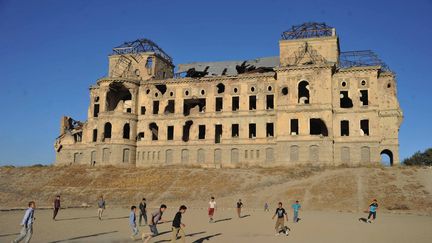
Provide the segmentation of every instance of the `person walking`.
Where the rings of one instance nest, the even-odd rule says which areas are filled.
[[[182,243],[185,243],[185,235],[184,230],[185,226],[186,225],[181,222],[182,214],[184,214],[187,208],[185,205],[181,205],[173,220],[172,225],[172,236],[171,243],[175,243],[177,240],[177,236],[180,235],[180,239]]]
[[[264,206],[264,210],[265,212],[269,212],[269,206],[267,202],[265,202]]]
[[[106,206],[106,203],[102,195],[101,195],[98,201],[98,214],[99,220],[102,220],[102,216]]]
[[[241,200],[240,198],[237,203],[237,210],[238,218],[241,218],[241,212],[243,205],[242,201]]]
[[[56,220],[56,217],[61,206],[60,203],[60,195],[57,195],[55,199],[54,200],[54,207],[53,216],[53,220]]]
[[[276,224],[275,225],[276,235],[280,235],[279,231],[280,229],[284,230],[284,216],[286,217],[286,221],[288,221],[288,216],[285,210],[282,206],[282,202],[280,202],[278,203],[278,207],[275,212],[275,213],[272,218],[273,219],[277,216]],[[287,230],[286,233],[287,234],[288,234]]]
[[[209,216],[209,222],[211,223],[215,222],[214,221],[213,217],[216,209],[216,202],[214,197],[212,196],[210,201],[209,204],[208,214]]]
[[[21,227],[20,235],[16,239],[12,241],[14,243],[21,242],[23,239],[25,243],[29,243],[33,233],[33,226],[35,219],[34,214],[35,208],[36,206],[34,201],[32,201],[28,203],[28,208],[25,213],[21,223],[22,229]]]
[[[147,225],[147,220],[146,203],[146,198],[143,198],[140,204],[139,205],[140,212],[139,215],[139,224],[141,227],[142,218],[144,218],[145,225]]]
[[[136,206],[131,206],[131,211],[129,217],[129,222],[132,232],[131,239],[134,240],[135,240],[135,236],[137,235],[139,231],[137,226],[136,223]]]
[[[165,222],[162,218],[162,216],[167,207],[165,204],[162,204],[159,209],[151,214],[151,218],[149,226],[151,233],[152,234],[148,234],[144,233],[142,236],[142,240],[145,242],[149,242],[151,239],[159,234],[157,227],[157,224],[160,222]]]
[[[297,199],[293,205],[292,203],[293,213],[293,222],[296,223],[299,221],[298,215],[299,211],[301,208],[301,206],[298,200]]]
[[[368,209],[369,213],[368,217],[367,219],[369,223],[375,222],[374,221],[376,218],[376,213],[378,206],[377,200],[375,199],[374,199],[371,204],[370,204]]]

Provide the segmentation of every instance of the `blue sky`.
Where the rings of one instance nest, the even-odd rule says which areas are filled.
[[[357,50],[372,49],[397,73],[398,95],[405,117],[400,132],[400,155],[402,159],[415,152],[432,146],[432,117],[431,100],[432,82],[430,73],[432,69],[432,51],[430,43],[432,39],[432,1],[280,1],[276,0],[260,1],[186,1],[153,0],[145,1],[78,1],[40,0],[36,1],[0,0],[0,164],[25,165],[39,163],[48,164],[53,162],[55,158],[53,143],[59,132],[60,119],[63,114],[85,121],[89,100],[88,87],[107,72],[107,56],[113,47],[127,41],[145,37],[153,40],[173,57],[175,63],[198,61],[238,60],[258,57],[278,55],[278,41],[282,32],[291,26],[308,21],[325,22],[337,29],[342,50]]]

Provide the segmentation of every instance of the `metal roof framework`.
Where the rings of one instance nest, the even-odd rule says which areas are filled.
[[[121,45],[114,48],[113,49],[113,54],[123,55],[126,54],[135,54],[143,52],[153,52],[168,61],[172,64],[173,62],[172,58],[160,48],[157,44],[152,41],[148,39],[142,38],[144,39],[138,39],[134,41],[128,42],[126,42]]]
[[[290,40],[297,39],[314,38],[319,37],[332,36],[334,33],[334,28],[327,25],[328,24],[322,23],[312,22],[308,22],[300,25],[295,25],[291,27],[292,28],[282,33],[281,36],[283,40]]]
[[[339,66],[342,68],[358,67],[367,66],[380,66],[382,70],[387,71],[391,71],[390,69],[385,62],[380,59],[377,54],[370,50],[362,50],[360,51],[351,51],[341,52],[339,58]]]

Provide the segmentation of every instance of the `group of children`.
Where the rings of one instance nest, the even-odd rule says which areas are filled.
[[[158,210],[151,214],[151,219],[149,224],[150,232],[152,233],[142,233],[141,239],[145,242],[149,242],[151,239],[159,234],[157,227],[157,223],[167,222],[161,218],[167,207],[165,204],[162,204]],[[172,233],[171,242],[176,242],[179,235],[180,237],[180,241],[183,243],[185,242],[185,234],[183,228],[186,227],[184,223],[182,223],[182,215],[186,212],[187,208],[185,205],[181,205],[172,222]],[[139,232],[136,222],[136,210],[137,210],[136,206],[132,206],[129,218],[129,222],[132,232],[131,239],[134,241]],[[140,206],[140,210],[142,210],[141,205]],[[145,201],[145,199],[142,200]]]
[[[18,237],[11,242],[15,243],[24,240],[25,243],[29,243],[33,233],[33,225],[35,220],[34,213],[36,205],[34,201],[28,202],[28,207],[21,223],[22,228]],[[141,237],[144,242],[148,243],[151,239],[159,234],[157,227],[158,223],[167,222],[162,219],[163,212],[168,208],[164,203],[156,211],[151,214],[151,219],[148,225],[151,233],[143,233]],[[176,242],[179,235],[181,242],[185,243],[185,234],[183,228],[187,226],[182,222],[182,215],[186,212],[187,208],[185,205],[181,205],[172,222],[172,233],[171,242]],[[272,219],[277,217],[275,227],[276,235],[280,235],[282,233],[288,235],[289,228],[285,226],[285,220],[288,221],[288,215],[286,211],[282,206],[282,202],[279,202]],[[131,206],[131,210],[129,218],[129,224],[132,231],[131,237],[134,241],[139,232],[136,222],[136,206]],[[139,205],[139,224],[141,227],[141,219],[144,218],[145,224],[147,226],[147,207],[146,200],[144,197]],[[376,214],[378,206],[377,200],[375,198],[367,209],[369,214],[367,220],[370,223],[376,219]],[[215,222],[213,218],[216,210],[216,202],[214,197],[212,196],[209,202],[208,213],[210,224]],[[299,215],[299,211],[301,207],[300,203],[297,199],[291,206],[293,210],[293,222],[296,223],[300,220]],[[106,204],[102,195],[98,201],[98,219],[102,221],[102,217]],[[53,221],[55,220],[60,208],[60,197],[58,194],[54,201]],[[240,198],[237,203],[237,216],[241,219],[241,210],[243,207],[243,203]],[[269,211],[269,204],[266,202],[264,206],[264,211]]]

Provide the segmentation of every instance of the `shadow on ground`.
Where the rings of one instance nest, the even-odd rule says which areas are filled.
[[[222,219],[216,220],[212,223],[216,223],[220,222],[227,221],[231,220],[233,218],[224,218],[226,219]]]
[[[192,237],[199,234],[203,234],[207,232],[203,231],[201,232],[199,232],[187,234],[184,236],[188,237]],[[153,242],[155,243],[170,242],[172,241],[170,240],[160,240],[158,241]],[[179,239],[179,238],[180,237],[176,238]]]
[[[119,231],[111,231],[109,232],[104,232],[88,235],[80,236],[66,239],[62,240],[55,241],[49,242],[51,243],[66,242],[74,240],[77,240],[89,238],[98,236],[110,234],[118,232]]]
[[[222,233],[219,233],[215,234],[203,237],[198,239],[192,242],[195,243],[203,243],[206,239],[207,241],[214,237],[222,235]]]

